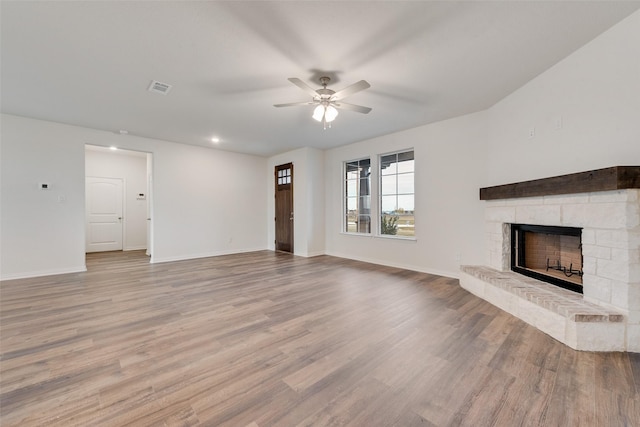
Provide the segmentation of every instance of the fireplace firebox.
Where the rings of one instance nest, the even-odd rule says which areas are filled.
[[[511,224],[511,270],[524,275],[579,293],[583,293],[582,276],[583,278],[582,257],[581,228],[519,224]]]

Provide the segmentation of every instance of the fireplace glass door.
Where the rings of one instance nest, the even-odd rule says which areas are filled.
[[[511,270],[582,294],[582,279],[583,275],[582,262],[581,228],[531,225],[519,224],[511,224]]]

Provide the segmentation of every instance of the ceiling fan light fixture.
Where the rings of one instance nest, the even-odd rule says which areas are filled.
[[[338,110],[334,107],[332,105],[328,105],[326,108],[325,113],[325,118],[326,122],[332,122],[338,115]]]
[[[316,121],[320,122],[322,121],[324,116],[325,116],[325,106],[321,104],[320,104],[315,107],[312,117]]]
[[[274,107],[305,106],[310,105],[315,105],[312,118],[317,121],[323,123],[324,129],[331,128],[331,124],[337,117],[341,108],[364,114],[370,113],[371,108],[352,104],[346,104],[341,101],[345,97],[369,88],[370,84],[364,80],[355,83],[337,92],[326,87],[330,81],[330,77],[321,77],[320,81],[323,87],[315,90],[298,78],[288,78],[289,81],[313,97],[311,102],[298,102],[282,104],[274,104]]]

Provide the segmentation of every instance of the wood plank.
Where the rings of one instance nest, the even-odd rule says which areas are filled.
[[[0,424],[4,426],[215,425],[219,426],[372,425],[640,425],[640,355],[631,353],[592,353],[575,351],[462,289],[455,279],[326,256],[302,258],[288,254],[266,251],[150,265],[143,251],[88,254],[88,272],[0,282]]]
[[[607,168],[576,173],[509,184],[480,188],[480,200],[491,200],[556,195],[584,193],[628,189],[640,189],[640,166],[617,166]]]

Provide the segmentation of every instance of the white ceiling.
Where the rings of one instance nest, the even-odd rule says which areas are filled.
[[[488,108],[637,9],[639,1],[498,1],[494,2],[360,1],[226,1],[148,1],[34,2],[1,1],[1,112],[116,132],[122,128],[134,135],[260,155],[271,155],[304,146],[330,148]],[[374,108],[368,115],[342,110],[331,130],[311,119],[312,107],[273,108],[273,104],[311,100],[309,96],[286,80],[295,76],[318,88],[317,78],[326,74],[332,78],[331,88],[340,89],[365,78],[372,88],[349,97],[345,101]],[[167,96],[146,91],[154,79],[174,86]],[[212,135],[222,139],[216,146],[210,142]]]

